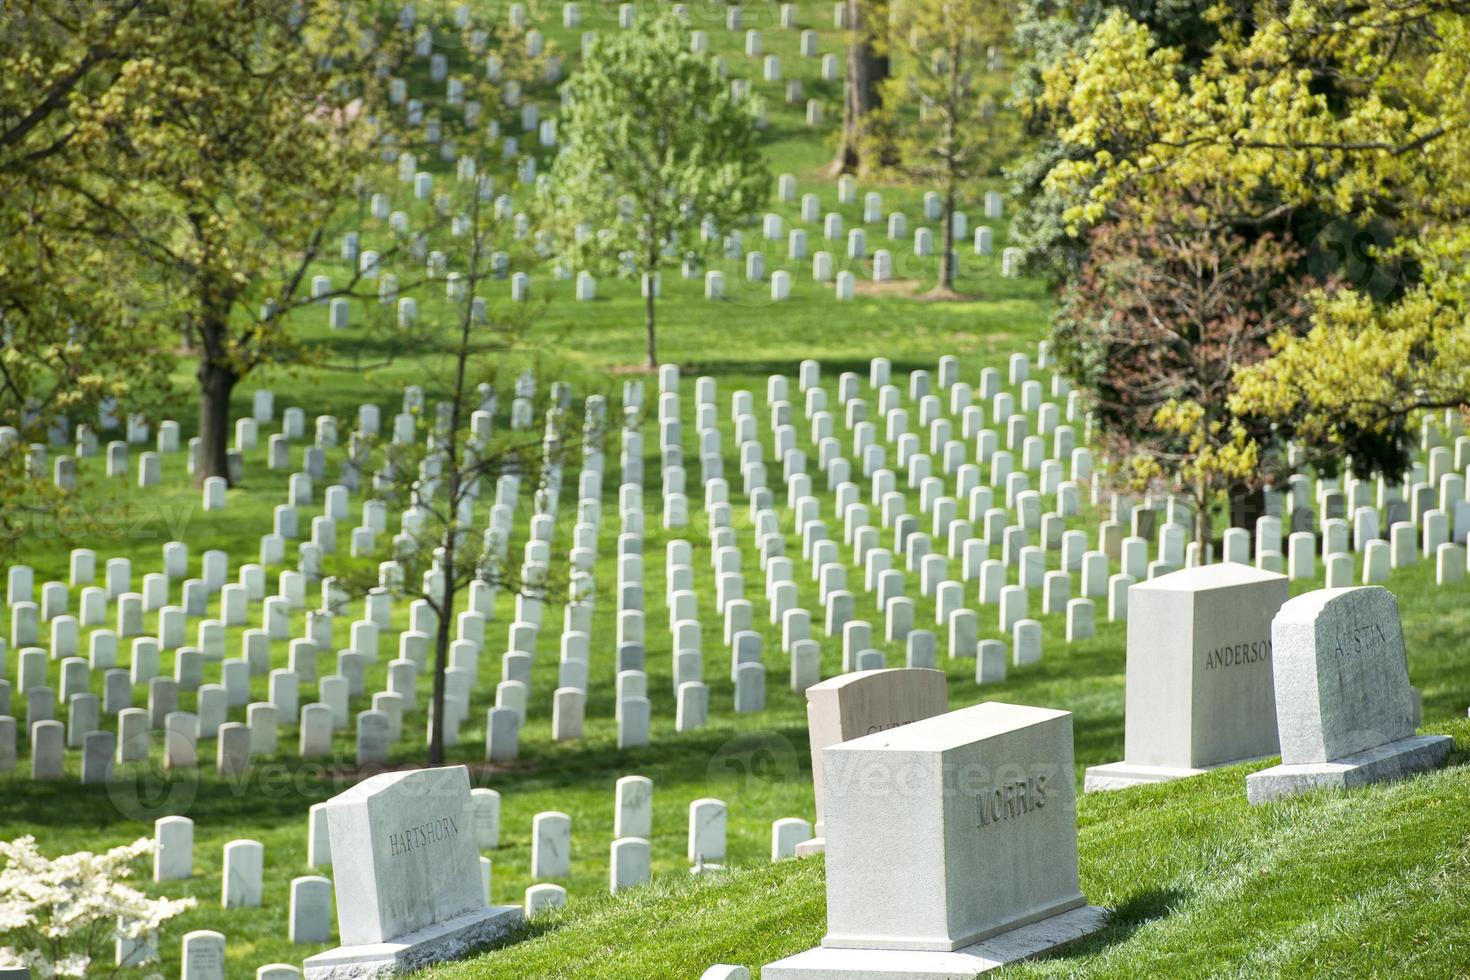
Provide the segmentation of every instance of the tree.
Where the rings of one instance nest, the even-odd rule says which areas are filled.
[[[661,15],[639,30],[600,35],[568,84],[570,101],[561,125],[562,150],[553,167],[551,188],[544,203],[567,261],[608,266],[622,255],[645,282],[646,362],[651,369],[657,365],[655,328],[656,276],[661,268],[698,248],[702,222],[725,228],[750,216],[767,198],[770,180],[757,143],[757,101],[734,95],[711,57],[691,52],[683,22],[671,15]]]
[[[128,98],[139,82],[127,65],[158,53],[151,24],[163,5],[145,0],[95,5],[59,0],[28,0],[0,7],[0,34],[8,40],[0,49],[0,418],[14,432],[0,447],[0,555],[10,555],[32,518],[67,508],[67,500],[44,473],[27,472],[27,446],[71,435],[69,423],[86,424],[97,434],[99,411],[123,402],[131,413],[143,413],[161,404],[170,391],[169,372],[174,362],[163,332],[144,314],[151,304],[148,288],[119,257],[99,247],[88,231],[88,202],[68,187],[87,166],[90,153],[119,122],[111,107]]]
[[[1314,328],[1303,336],[1281,336],[1271,362],[1242,374],[1238,409],[1266,413],[1322,452],[1352,452],[1356,466],[1403,461],[1406,410],[1470,403],[1470,377],[1460,368],[1470,339],[1469,272],[1463,260],[1470,187],[1470,11],[1455,0],[1369,1],[1351,8],[1316,0],[1294,0],[1240,20],[1212,13],[1219,34],[1197,72],[1184,71],[1185,51],[1161,42],[1146,26],[1118,11],[1101,20],[1083,48],[1048,71],[1041,104],[1067,121],[1058,136],[1077,152],[1051,169],[1045,184],[1067,200],[1063,218],[1075,229],[1099,222],[1125,197],[1149,206],[1171,188],[1204,183],[1224,190],[1235,213],[1215,216],[1221,223],[1264,226],[1311,211],[1357,228],[1378,228],[1386,239],[1368,255],[1398,277],[1390,289],[1363,288],[1353,281],[1311,293]]]
[[[240,380],[262,365],[296,363],[320,355],[296,336],[291,313],[320,298],[309,294],[308,271],[322,259],[343,202],[352,200],[355,182],[377,159],[378,148],[371,118],[380,107],[381,87],[370,83],[377,54],[353,5],[322,0],[184,0],[149,25],[156,34],[156,56],[128,61],[125,72],[132,87],[107,107],[116,121],[90,149],[90,168],[59,184],[85,201],[89,232],[100,247],[130,259],[153,284],[165,318],[198,350],[199,438],[196,477],[226,476],[231,394]],[[327,295],[347,295],[361,278],[355,269]]]
[[[1041,103],[1047,74],[1065,60],[1077,56],[1086,45],[1098,23],[1118,8],[1147,26],[1164,43],[1181,51],[1181,71],[1195,72],[1219,36],[1215,18],[1207,16],[1209,8],[1193,0],[1155,0],[1146,4],[1127,0],[1082,0],[1076,3],[1053,0],[1020,0],[1016,7],[1013,47],[1024,55],[1015,68],[1012,97],[1019,108],[1029,139],[1022,155],[1007,168],[1022,206],[1015,212],[1010,229],[1010,242],[1024,250],[1028,272],[1066,279],[1076,274],[1085,256],[1087,235],[1069,229],[1062,215],[1070,200],[1045,186],[1045,178],[1060,161],[1084,155],[1088,150],[1065,143],[1058,135],[1069,122],[1064,113]],[[1237,18],[1245,19],[1251,10],[1238,0],[1231,0]],[[1106,133],[1099,133],[1100,146],[1110,146]]]
[[[844,6],[847,29],[842,125],[836,154],[827,169],[827,176],[835,178],[845,173],[865,175],[879,168],[892,155],[879,136],[869,130],[872,118],[882,105],[883,85],[890,75],[890,59],[877,42],[876,29],[888,16],[888,0],[845,0]]]
[[[568,431],[566,407],[540,400],[545,426],[492,430],[496,408],[495,390],[506,390],[509,358],[530,348],[528,333],[540,309],[532,304],[491,304],[484,293],[500,276],[490,257],[499,250],[518,260],[534,257],[529,238],[519,239],[488,208],[491,168],[501,162],[500,145],[487,127],[461,118],[445,120],[445,132],[473,167],[446,195],[459,233],[443,242],[446,268],[433,284],[446,291],[448,316],[430,313],[417,320],[391,321],[384,343],[414,353],[427,366],[422,385],[434,411],[418,414],[414,440],[402,443],[362,439],[354,466],[374,470],[373,497],[413,515],[393,542],[391,571],[385,583],[395,597],[424,601],[434,612],[436,625],[431,644],[433,678],[427,762],[440,765],[445,759],[446,680],[456,612],[476,583],[544,601],[557,595],[549,567],[530,573],[508,561],[509,530],[492,521],[482,537],[473,535],[483,495],[504,475],[529,483],[538,503],[553,502],[560,485],[562,464],[575,440]],[[503,79],[493,83],[481,74],[463,79],[466,100],[498,106],[503,80],[526,80],[536,63],[515,53],[525,51],[520,33],[503,28],[485,32],[485,46],[503,55]],[[345,597],[362,594],[384,582],[380,565],[346,560],[338,579]]]
[[[529,482],[538,503],[555,497],[570,440],[565,409],[552,404],[545,412],[546,428],[495,433],[479,413],[495,414],[494,401],[506,356],[517,347],[535,312],[526,308],[497,311],[491,320],[477,291],[491,279],[492,223],[485,220],[477,193],[468,194],[469,232],[455,262],[461,267],[463,294],[453,306],[453,319],[416,325],[400,339],[422,355],[439,353],[438,368],[426,376],[427,395],[435,397],[433,414],[420,414],[414,442],[366,448],[358,464],[376,463],[374,496],[415,516],[392,542],[393,573],[385,584],[396,597],[422,600],[434,611],[436,627],[431,642],[433,680],[427,762],[440,765],[445,759],[446,682],[455,612],[475,582],[494,590],[505,588],[542,601],[555,595],[549,567],[529,573],[508,561],[509,530],[491,521],[482,539],[472,536],[481,494],[505,475]],[[381,581],[379,567],[348,568],[340,577],[347,593],[363,594]]]
[[[0,949],[0,966],[31,968],[37,977],[99,977],[116,975],[122,969],[115,965],[115,940],[124,939],[140,944],[155,936],[161,924],[196,906],[194,897],[153,899],[124,882],[135,873],[138,859],[153,852],[154,842],[146,838],[96,854],[85,851],[49,859],[38,852],[33,835],[0,842],[0,857],[5,861],[0,877],[0,938],[6,945]]]
[[[1003,40],[1008,8],[994,0],[907,0],[895,8],[882,45],[895,55],[896,73],[884,83],[882,105],[876,116],[882,123],[876,128],[894,142],[895,165],[914,178],[940,182],[943,200],[943,245],[937,294],[953,294],[955,274],[954,212],[962,185],[976,176],[992,133],[993,109],[987,109],[977,74],[990,49]]]
[[[1173,220],[1152,220],[1135,211],[1093,228],[1081,273],[1066,291],[1053,338],[1061,363],[1090,397],[1101,431],[1104,451],[1133,485],[1142,487],[1161,479],[1192,499],[1196,516],[1195,539],[1203,545],[1211,540],[1211,510],[1223,493],[1238,516],[1243,495],[1262,486],[1269,460],[1279,456],[1276,432],[1261,417],[1235,410],[1232,398],[1237,370],[1268,358],[1270,338],[1280,332],[1297,333],[1304,329],[1308,310],[1293,276],[1302,252],[1270,235],[1249,238],[1212,223],[1213,202],[1198,193],[1174,196],[1165,210]]]

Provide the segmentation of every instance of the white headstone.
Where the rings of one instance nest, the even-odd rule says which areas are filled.
[[[1232,562],[1182,570],[1133,586],[1128,593],[1128,653],[1124,761],[1088,769],[1086,790],[1108,789],[1193,775],[1208,768],[1272,754],[1277,750],[1276,715],[1273,693],[1271,621],[1288,597],[1286,577]]]

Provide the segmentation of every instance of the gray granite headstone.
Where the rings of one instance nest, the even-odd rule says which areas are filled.
[[[1342,789],[1398,778],[1437,767],[1452,749],[1451,737],[1414,735],[1415,708],[1396,597],[1380,586],[1317,590],[1294,598],[1283,606],[1272,624],[1276,702],[1283,764],[1246,777],[1248,801],[1257,804],[1318,788]]]
[[[333,854],[355,857],[333,863],[340,947],[306,960],[306,978],[393,975],[464,955],[496,939],[522,919],[519,907],[485,905],[467,768],[458,766],[381,774],[364,780],[325,804]]]

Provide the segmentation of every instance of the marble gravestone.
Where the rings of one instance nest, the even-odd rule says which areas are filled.
[[[947,711],[946,677],[942,671],[920,668],[894,668],[849,673],[809,686],[806,691],[816,816],[815,837],[797,845],[796,856],[803,857],[823,852],[823,750],[828,746],[937,715]]]
[[[820,946],[763,967],[763,980],[862,980],[969,977],[1047,951],[1102,928],[1108,912],[1087,904],[1079,886],[1072,715],[1060,710],[987,702],[830,746],[824,750],[827,930]]]
[[[496,939],[523,920],[518,906],[487,906],[481,872],[467,769],[461,766],[379,774],[361,782],[324,804],[333,855],[353,855],[353,859],[333,861],[340,947],[308,958],[304,965],[307,980],[331,980],[394,976],[467,954]]]
[[[1371,586],[1310,591],[1284,604],[1272,623],[1277,712],[1282,764],[1246,776],[1247,798],[1253,805],[1320,788],[1340,790],[1398,778],[1435,768],[1443,762],[1453,745],[1450,735],[1415,735],[1415,710],[1396,597],[1383,587]]]
[[[1272,755],[1278,750],[1272,662],[1271,621],[1288,597],[1288,578],[1236,562],[1201,566],[1159,576],[1128,588],[1124,761],[1087,768],[1084,784],[1087,793],[1194,776],[1211,768]]]

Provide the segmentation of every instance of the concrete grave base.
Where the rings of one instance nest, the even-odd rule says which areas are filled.
[[[1197,776],[1221,767],[1255,760],[1243,759],[1197,768],[1133,765],[1124,761],[1089,767],[1085,772],[1084,793],[1123,789],[1142,784],[1160,783]]]
[[[1425,735],[1408,737],[1324,763],[1284,764],[1250,774],[1246,777],[1247,799],[1252,804],[1264,803],[1321,788],[1341,790],[1397,779],[1436,768],[1445,760],[1453,745],[1451,736]]]
[[[765,966],[761,973],[763,980],[933,980],[966,980],[1008,964],[1042,954],[1100,930],[1107,922],[1109,910],[1096,906],[1082,906],[992,937],[954,951],[873,950],[817,947]]]
[[[796,845],[795,854],[797,858],[803,858],[825,853],[825,837],[815,837]]]
[[[518,906],[488,906],[383,943],[339,947],[305,959],[304,974],[306,980],[368,980],[400,976],[420,969],[431,964],[463,957],[494,941],[524,921],[523,910]]]

